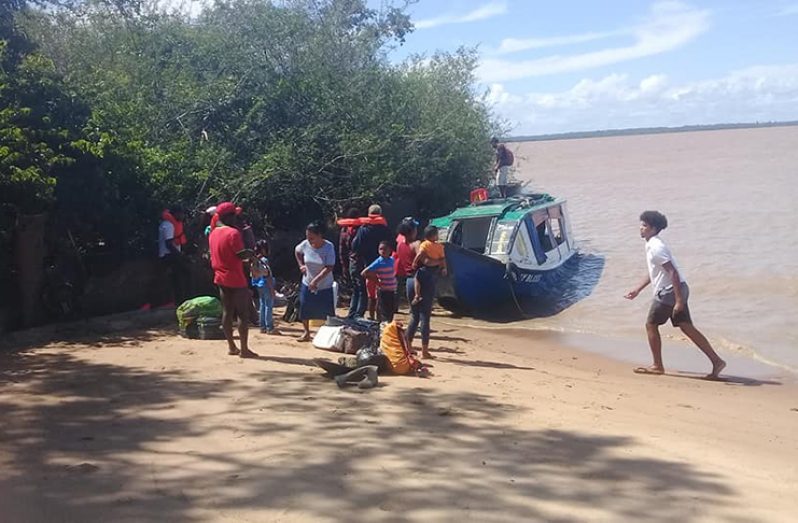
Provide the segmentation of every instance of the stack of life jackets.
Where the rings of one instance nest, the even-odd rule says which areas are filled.
[[[364,225],[383,225],[387,226],[387,222],[382,215],[368,215],[367,217],[351,218],[341,218],[336,222],[339,227],[350,227],[355,229]]]

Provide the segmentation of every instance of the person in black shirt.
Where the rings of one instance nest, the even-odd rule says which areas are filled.
[[[370,302],[365,281],[361,273],[366,267],[379,257],[379,246],[382,241],[391,241],[391,234],[382,217],[382,210],[380,206],[375,204],[370,206],[368,213],[373,223],[364,224],[358,229],[352,242],[353,263],[350,267],[350,275],[353,287],[352,296],[352,302],[350,306],[349,318],[363,317]],[[376,305],[376,296],[373,297],[375,307]]]
[[[510,169],[514,162],[513,154],[508,148],[495,137],[492,137],[491,144],[496,152],[496,156],[494,166],[495,181],[501,197],[503,198],[507,196],[507,188],[509,181]]]

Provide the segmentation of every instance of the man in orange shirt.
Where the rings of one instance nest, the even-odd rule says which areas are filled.
[[[243,261],[253,256],[252,251],[246,249],[240,231],[233,226],[236,222],[236,206],[229,202],[225,202],[218,205],[216,210],[218,218],[217,225],[211,232],[209,238],[209,246],[212,267],[214,271],[214,283],[219,287],[223,310],[222,326],[228,343],[229,355],[237,355],[243,358],[255,358],[259,356],[248,348],[248,322],[251,305],[251,296],[247,279],[245,275]],[[238,330],[241,346],[240,351],[236,346],[233,336],[233,321],[237,315],[239,322]]]

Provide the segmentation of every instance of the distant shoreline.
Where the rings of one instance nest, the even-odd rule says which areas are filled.
[[[615,129],[604,130],[572,132],[537,135],[512,136],[503,138],[503,142],[523,142],[578,139],[623,136],[658,134],[721,130],[780,127],[798,126],[798,121],[787,121],[783,122],[743,123],[737,123],[702,125],[689,125],[678,127],[658,127]]]

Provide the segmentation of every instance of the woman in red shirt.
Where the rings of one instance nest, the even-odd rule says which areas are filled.
[[[396,249],[394,253],[394,257],[396,261],[396,273],[398,281],[396,303],[396,312],[398,312],[400,300],[406,286],[407,279],[413,276],[413,263],[418,251],[419,242],[417,238],[419,223],[411,217],[407,217],[402,220],[397,230],[398,234],[396,238]]]

